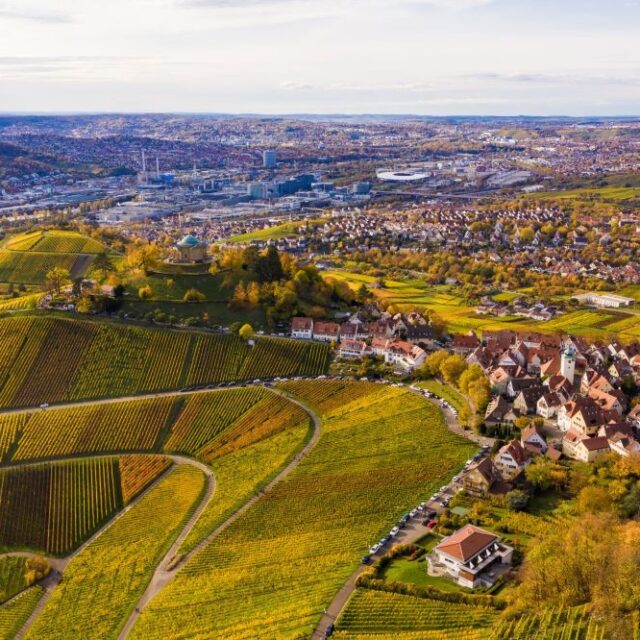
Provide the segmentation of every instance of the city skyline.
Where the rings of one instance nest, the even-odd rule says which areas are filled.
[[[640,3],[626,0],[553,3],[547,0],[398,0],[394,2],[347,0],[329,0],[320,5],[306,0],[114,0],[107,11],[96,1],[61,0],[53,10],[44,0],[0,0],[0,100],[2,112],[179,112],[279,114],[308,113],[455,115],[540,115],[611,116],[640,114],[640,58],[636,45],[640,30]]]

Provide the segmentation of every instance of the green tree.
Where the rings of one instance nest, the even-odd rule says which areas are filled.
[[[48,289],[55,291],[55,293],[59,294],[63,286],[64,286],[70,283],[70,274],[68,270],[61,267],[54,267],[48,271],[46,275],[46,285]]]
[[[512,511],[521,511],[525,509],[529,501],[529,494],[524,491],[518,489],[514,489],[506,494],[505,498],[508,509]]]
[[[458,354],[454,354],[447,357],[440,365],[440,372],[444,380],[448,383],[457,386],[460,377],[467,367],[467,365],[463,357]]]
[[[183,297],[183,301],[187,303],[192,302],[202,302],[206,300],[206,296],[196,288],[191,288],[186,291]]]
[[[106,280],[108,276],[114,269],[111,259],[107,253],[103,252],[98,254],[95,258],[92,266],[92,270],[98,277],[100,281]]]

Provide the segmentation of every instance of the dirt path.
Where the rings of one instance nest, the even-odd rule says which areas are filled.
[[[45,589],[43,595],[29,617],[15,636],[14,640],[20,640],[30,627],[44,608],[56,587],[61,582],[64,571],[70,562],[109,529],[121,518],[141,501],[176,465],[189,464],[196,467],[207,474],[209,478],[209,486],[201,504],[210,492],[212,496],[215,482],[211,470],[201,463],[183,456],[168,455],[175,463],[161,474],[145,489],[101,528],[97,531],[73,552],[64,558],[47,558],[52,568],[48,576],[38,583]],[[12,555],[28,557],[42,557],[42,555],[25,552],[15,552],[4,555]],[[146,455],[144,454],[126,454],[130,455]],[[12,469],[8,466],[1,469]]]
[[[205,538],[190,552],[180,557],[176,557],[176,552],[195,524],[196,517],[190,527],[185,529],[170,551],[157,568],[151,581],[119,635],[118,640],[125,640],[135,625],[142,611],[153,598],[170,583],[180,569],[192,558],[200,552],[267,493],[294,470],[314,446],[320,438],[322,423],[321,419],[309,406],[279,389],[270,389],[275,393],[284,397],[301,408],[311,417],[313,425],[313,431],[310,439],[305,445],[295,456],[261,491],[246,502]]]

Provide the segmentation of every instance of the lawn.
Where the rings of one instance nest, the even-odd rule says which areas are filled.
[[[467,401],[463,395],[450,385],[446,385],[434,379],[431,379],[417,384],[418,387],[429,391],[440,398],[442,398],[454,407],[458,413],[465,407],[469,406]]]
[[[422,586],[435,587],[441,591],[450,592],[460,592],[461,588],[452,581],[441,577],[437,577],[428,575],[426,561],[410,560],[407,558],[396,558],[383,573],[383,578],[389,581],[410,583]]]

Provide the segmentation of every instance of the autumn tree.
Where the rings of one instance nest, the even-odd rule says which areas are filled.
[[[254,331],[251,325],[246,323],[240,328],[238,333],[240,337],[246,341],[250,340],[254,335]]]
[[[58,295],[63,287],[71,282],[70,278],[70,274],[67,269],[60,267],[54,267],[48,271],[46,275],[46,285],[49,290],[53,290]]]

